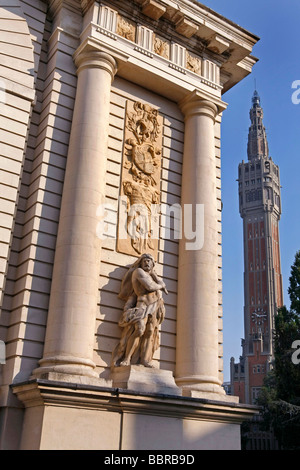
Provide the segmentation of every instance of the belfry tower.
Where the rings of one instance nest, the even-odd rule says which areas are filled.
[[[270,367],[273,354],[273,347],[272,334],[274,327],[274,318],[279,307],[283,305],[282,281],[280,261],[279,230],[279,223],[281,212],[281,202],[279,169],[270,156],[265,128],[263,124],[263,111],[257,91],[252,96],[252,106],[250,110],[251,125],[249,129],[248,140],[248,161],[239,164],[238,173],[239,199],[239,210],[243,221],[244,255],[244,336],[242,342],[243,352],[238,365],[231,359],[231,377],[232,393],[239,396],[241,402],[254,404],[259,391],[263,384],[263,380]]]

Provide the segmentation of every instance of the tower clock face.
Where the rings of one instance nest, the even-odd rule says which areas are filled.
[[[266,321],[267,317],[266,313],[263,311],[258,310],[260,311],[256,312],[255,312],[251,314],[252,321],[254,321],[257,325],[261,325]]]

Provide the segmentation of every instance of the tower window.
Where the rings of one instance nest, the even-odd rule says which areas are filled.
[[[252,396],[253,402],[258,398],[261,388],[262,387],[252,387]]]

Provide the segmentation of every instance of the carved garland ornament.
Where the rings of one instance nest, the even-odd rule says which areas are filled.
[[[157,221],[158,213],[154,213],[160,202],[160,181],[162,146],[162,118],[156,109],[147,104],[128,101],[126,113],[125,134],[121,183],[121,202],[119,210],[119,225],[117,251],[137,256],[149,251],[156,259],[158,244],[158,236],[154,232],[154,226],[153,221]]]

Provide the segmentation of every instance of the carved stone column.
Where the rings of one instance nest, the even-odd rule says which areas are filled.
[[[182,194],[181,201],[185,220],[187,216],[186,205],[191,205],[193,212],[194,231],[196,226],[198,241],[198,247],[187,240],[184,233],[179,245],[178,287],[176,373],[176,383],[183,388],[183,394],[199,396],[209,396],[213,393],[224,394],[218,375],[218,239],[217,216],[216,181],[216,167],[214,133],[215,117],[219,111],[216,105],[209,101],[203,99],[195,91],[180,103],[181,109],[185,117],[185,134],[182,179]],[[204,211],[204,221],[199,217],[200,211],[196,214],[199,219],[195,220],[197,205],[203,205]],[[202,229],[204,234],[203,245],[201,239]]]
[[[40,367],[33,372],[34,377],[62,374],[68,374],[94,377],[93,349],[98,296],[98,281],[100,270],[100,247],[101,241],[96,234],[98,206],[105,201],[105,180],[111,82],[116,71],[116,63],[113,57],[103,52],[88,47],[75,53],[74,61],[78,69],[78,81],[63,193],[56,249],[44,351],[44,355],[40,362]]]

